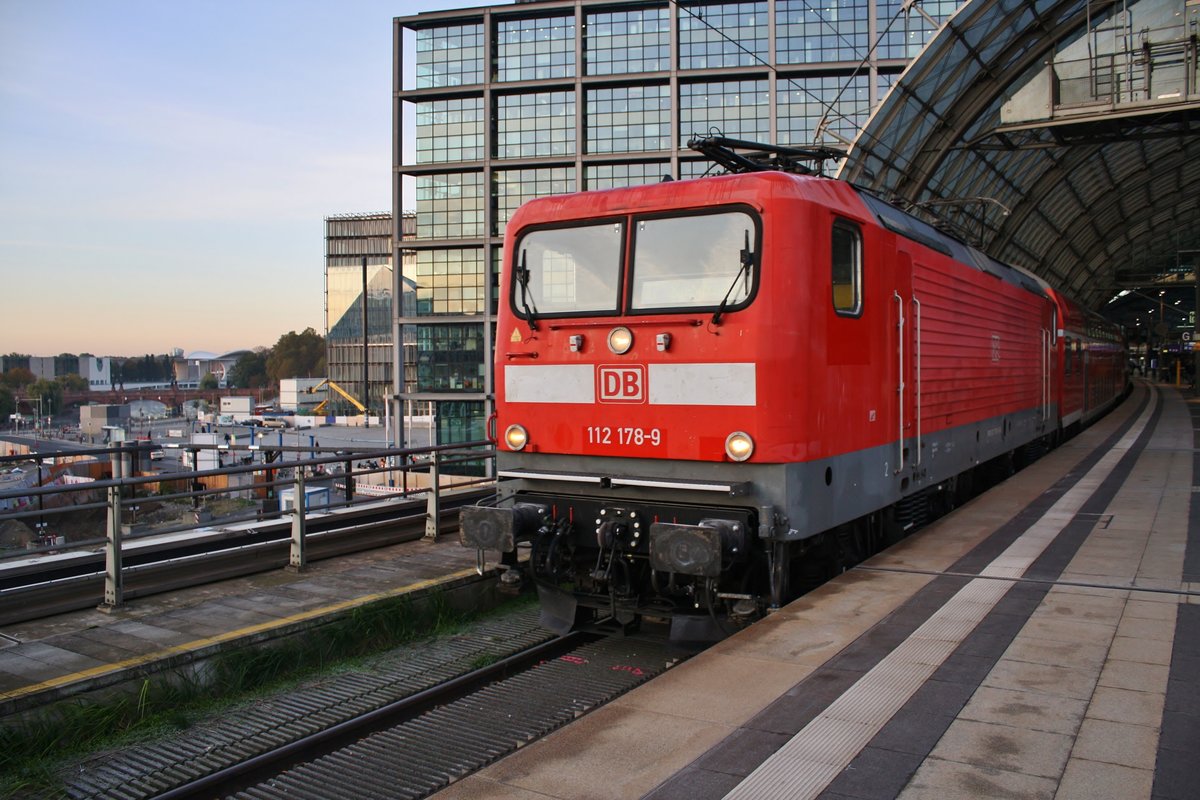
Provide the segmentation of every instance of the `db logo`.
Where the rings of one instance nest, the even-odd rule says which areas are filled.
[[[646,401],[645,390],[645,366],[599,366],[597,374],[597,389],[600,402],[613,403],[642,403]]]

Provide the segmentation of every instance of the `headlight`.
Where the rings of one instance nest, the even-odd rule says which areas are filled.
[[[740,462],[747,460],[753,454],[754,446],[752,438],[747,434],[740,431],[730,433],[725,442],[725,452],[730,459]]]
[[[611,330],[607,338],[608,348],[615,354],[621,355],[625,353],[631,348],[633,341],[633,334],[627,327],[618,327]]]
[[[527,442],[528,438],[526,430],[520,425],[509,425],[504,435],[505,442],[513,451],[518,451],[524,448]]]

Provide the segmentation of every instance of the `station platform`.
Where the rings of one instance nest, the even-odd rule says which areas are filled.
[[[301,572],[279,569],[216,583],[133,599],[114,611],[89,610],[66,613],[0,628],[0,725],[10,716],[30,713],[61,700],[138,687],[145,678],[172,672],[187,674],[202,669],[203,661],[225,651],[298,635],[353,613],[356,609],[395,597],[438,591],[461,594],[461,607],[476,607],[495,581],[481,581],[475,569],[476,553],[461,546],[456,537],[442,536],[436,541],[422,539],[312,563]]]
[[[1169,387],[1140,383],[1120,408],[991,491],[767,618],[609,704],[436,794],[437,800],[611,800],[715,800],[935,798],[1158,798],[1176,800],[1200,797],[1200,504],[1193,504],[1200,405]]]

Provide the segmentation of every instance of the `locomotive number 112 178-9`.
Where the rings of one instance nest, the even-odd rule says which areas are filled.
[[[646,446],[657,447],[662,445],[665,438],[663,432],[657,428],[594,426],[588,426],[585,430],[585,439],[588,444],[593,445]]]

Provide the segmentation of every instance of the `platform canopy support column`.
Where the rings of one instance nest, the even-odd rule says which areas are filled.
[[[306,554],[306,499],[303,467],[297,466],[295,471],[293,505],[292,510],[291,541],[290,549],[289,568],[295,571],[302,571],[307,567]]]
[[[98,609],[106,613],[123,606],[122,544],[121,486],[119,482],[124,476],[125,459],[122,450],[125,438],[123,429],[115,427],[106,428],[112,453],[110,459],[113,480],[117,483],[108,487],[107,492],[104,600]]]

